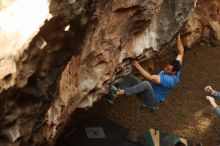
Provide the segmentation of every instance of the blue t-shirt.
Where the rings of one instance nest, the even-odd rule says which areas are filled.
[[[164,101],[168,93],[172,88],[176,86],[179,81],[180,74],[179,70],[175,75],[168,75],[163,71],[162,71],[158,74],[160,77],[160,84],[151,83],[153,89],[156,97],[156,99],[158,103]]]

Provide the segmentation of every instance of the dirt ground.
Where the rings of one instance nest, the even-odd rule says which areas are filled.
[[[94,113],[104,116],[130,129],[128,138],[135,140],[137,136],[141,135],[148,129],[152,127],[164,132],[177,135],[200,142],[205,146],[217,146],[217,143],[220,139],[220,128],[219,123],[220,121],[214,113],[210,104],[205,98],[206,94],[203,89],[207,85],[211,85],[215,90],[220,90],[220,47],[205,47],[199,48],[199,47],[191,50],[186,53],[184,58],[180,81],[179,85],[175,89],[170,92],[166,102],[160,105],[158,113],[151,113],[148,111],[140,111],[140,101],[135,97],[118,97],[113,105],[109,104],[103,99],[94,104],[93,108],[86,110],[76,110],[76,112],[73,116],[78,113],[81,117]]]

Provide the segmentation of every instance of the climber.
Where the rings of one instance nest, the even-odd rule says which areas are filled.
[[[205,92],[210,93],[212,95],[212,96],[207,96],[206,97],[207,101],[208,99],[209,101],[213,107],[214,108],[214,112],[216,113],[219,118],[220,116],[220,108],[216,103],[214,98],[212,97],[213,96],[215,97],[219,100],[220,100],[220,92],[213,90],[214,89],[210,86],[206,86],[208,87],[205,87]]]
[[[142,81],[136,77],[132,75],[131,74],[123,78],[123,81],[117,85],[110,85],[109,88],[110,93],[110,97],[114,97],[115,98],[110,98],[111,103],[117,96],[125,94],[127,96],[137,95],[138,98],[143,102],[143,106],[141,106],[141,109],[146,109],[150,108],[152,112],[156,111],[158,108],[158,104],[164,101],[165,101],[166,97],[168,93],[172,88],[176,86],[179,81],[180,73],[180,69],[182,62],[184,54],[184,48],[181,41],[181,39],[179,33],[176,40],[177,48],[179,52],[175,60],[174,60],[165,66],[164,70],[163,70],[157,75],[151,75],[148,71],[144,70],[136,60],[132,60],[131,64],[135,67],[146,80]]]

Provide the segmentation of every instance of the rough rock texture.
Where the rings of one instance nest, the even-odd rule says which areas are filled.
[[[0,62],[2,71],[0,75],[1,77],[0,85],[1,93],[0,97],[1,109],[0,122],[1,120],[0,128],[1,142],[23,145],[38,145],[44,142],[43,139],[46,141],[53,139],[53,135],[47,134],[47,131],[38,137],[34,137],[40,127],[50,120],[45,118],[45,113],[47,113],[49,107],[53,105],[54,99],[56,99],[58,95],[58,89],[61,75],[71,57],[80,53],[80,44],[82,43],[88,21],[93,10],[92,1],[65,1],[61,3],[58,1],[49,1],[45,0],[35,1],[23,0],[11,2],[11,5],[2,10],[0,19],[8,18],[7,22],[11,22],[14,30],[6,31],[12,27],[10,23],[6,27],[6,20],[0,22],[1,30],[1,38],[4,38],[4,42],[1,46],[1,58]],[[45,13],[44,17],[40,19],[36,25],[28,27],[39,17],[34,13],[37,6],[37,14],[41,10],[41,15],[44,12],[43,5],[36,6],[43,3],[45,3],[51,14]],[[16,18],[22,24],[14,26]],[[33,20],[28,23],[27,19],[31,19],[36,16]],[[18,8],[14,11],[10,11],[10,8]],[[21,16],[22,14],[26,16],[25,19]],[[8,14],[13,14],[11,18]],[[30,30],[27,34],[26,30]],[[50,131],[54,134],[56,132]]]
[[[217,42],[219,37],[218,26],[219,13],[217,0],[210,3],[204,1],[198,2],[199,6],[193,14],[194,0],[103,0],[53,0],[49,1],[45,0],[40,0],[49,5],[50,14],[46,13],[39,23],[32,30],[27,36],[25,41],[19,39],[15,32],[15,36],[5,36],[6,47],[1,45],[1,51],[10,46],[10,41],[18,42],[18,44],[12,44],[12,51],[1,54],[0,67],[4,74],[0,72],[1,82],[0,80],[1,93],[0,98],[1,108],[0,121],[1,121],[0,128],[1,143],[11,143],[15,145],[48,145],[53,144],[60,131],[76,108],[85,108],[92,107],[93,103],[102,97],[106,92],[106,86],[110,81],[114,79],[128,67],[129,58],[137,58],[141,60],[147,60],[155,56],[159,51],[164,50],[168,47],[173,45],[173,40],[178,32],[185,30],[185,44],[190,47],[197,39],[196,30],[201,27],[194,27],[197,21],[199,25],[199,17],[203,18],[203,13],[199,12],[204,4],[206,9],[204,13],[213,14],[208,5],[213,4],[211,9],[215,8],[216,15],[212,20],[210,15],[204,22],[208,20],[211,27],[209,35],[210,38],[215,37]],[[4,4],[0,3],[0,20],[3,10],[9,8],[10,4]],[[199,33],[198,39],[203,38],[205,34]],[[189,17],[190,14],[190,19],[185,29],[183,29]],[[4,35],[2,27],[0,30],[0,36]],[[16,2],[10,0],[11,4]]]
[[[127,62],[127,58],[134,58],[139,56],[144,52],[142,51],[153,47],[154,50],[159,51],[161,46],[165,45],[173,39],[180,29],[188,19],[188,15],[191,11],[193,7],[193,1],[186,1],[182,3],[181,1],[166,1],[162,3],[162,1],[128,1],[125,3],[119,0],[120,1],[97,1],[95,4],[95,10],[93,15],[81,48],[82,48],[81,55],[73,57],[62,74],[59,91],[59,95],[52,106],[49,109],[46,115],[47,125],[43,126],[39,131],[43,133],[47,129],[47,134],[53,137],[57,130],[57,125],[65,122],[73,111],[78,107],[84,108],[91,107],[95,101],[96,101],[104,95],[106,91],[105,86],[110,80],[114,79],[115,75],[118,70],[117,66],[124,66]],[[146,58],[150,58],[153,55],[152,50],[144,51]],[[171,36],[167,35],[165,35],[166,33],[171,34]]]
[[[197,3],[195,10],[189,18],[189,20],[187,24],[184,29],[185,35],[184,40],[184,44],[188,47],[192,47],[193,44],[199,44],[203,46],[207,45],[211,45],[215,46],[219,45],[220,39],[220,1],[218,0],[207,1],[205,0],[198,0]]]

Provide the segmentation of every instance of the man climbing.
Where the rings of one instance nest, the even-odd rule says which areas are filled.
[[[146,107],[150,107],[151,111],[156,111],[158,108],[158,104],[164,101],[168,93],[172,88],[176,86],[179,81],[180,73],[179,71],[181,66],[184,54],[184,48],[181,41],[180,36],[179,34],[176,41],[177,47],[177,48],[179,52],[175,60],[174,60],[165,66],[164,70],[163,70],[157,75],[153,75],[151,74],[147,71],[142,68],[138,62],[139,61],[133,60],[131,63],[140,73],[146,80],[142,81],[136,77],[132,75],[129,75],[124,78],[122,82],[117,85],[117,89],[114,85],[110,85],[110,94],[114,97],[125,94],[127,96],[137,95],[137,97],[143,102],[143,106],[142,109],[145,109]]]
[[[219,100],[220,100],[220,92],[213,90],[214,89],[210,86],[206,86],[208,87],[205,87],[205,92],[210,93],[212,95],[212,96],[207,96],[206,97],[207,101],[208,99],[209,101],[213,107],[214,111],[220,119],[220,108],[216,103],[214,98],[212,97],[213,96],[215,97]]]

